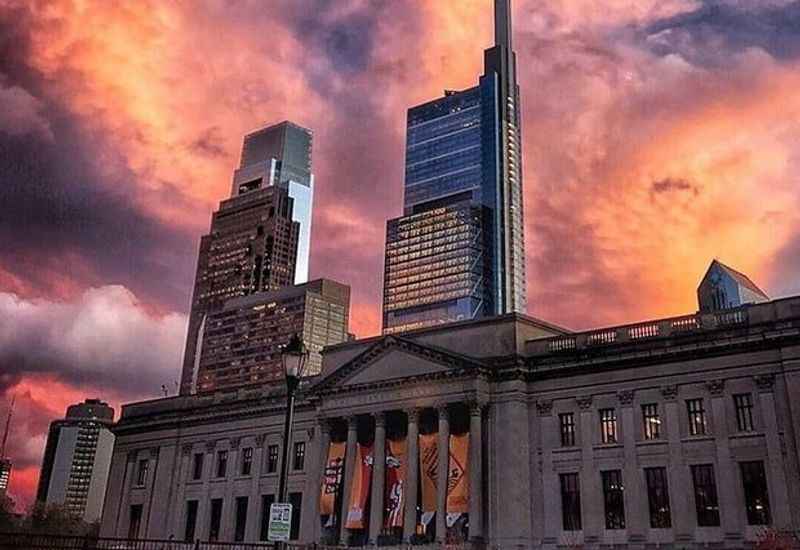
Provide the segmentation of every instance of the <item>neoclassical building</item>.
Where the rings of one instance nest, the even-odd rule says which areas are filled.
[[[577,333],[517,314],[344,343],[325,349],[322,375],[304,384],[291,440],[289,494],[295,509],[293,537],[301,541],[351,545],[433,541],[466,541],[503,548],[612,547],[655,548],[745,547],[768,530],[800,531],[800,296],[725,310]],[[101,535],[256,542],[266,537],[265,514],[277,491],[284,399],[280,386],[169,398],[127,405],[114,429],[116,439]]]

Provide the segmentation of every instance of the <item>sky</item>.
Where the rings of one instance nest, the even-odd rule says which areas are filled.
[[[114,405],[157,396],[178,378],[199,239],[208,229],[211,213],[228,192],[244,133],[286,118],[314,130],[315,207],[312,234],[311,276],[335,278],[352,286],[351,329],[361,337],[379,332],[385,221],[401,214],[406,109],[440,96],[444,90],[473,87],[482,71],[482,51],[492,45],[492,0],[139,0],[131,3],[96,0],[0,0],[0,416],[17,395],[8,453],[14,462],[10,494],[23,509],[33,499],[48,425],[72,403],[97,396]],[[514,0],[514,27],[523,113],[523,155],[529,314],[577,330],[695,312],[696,286],[713,257],[747,273],[773,298],[800,293],[800,93],[800,0]]]

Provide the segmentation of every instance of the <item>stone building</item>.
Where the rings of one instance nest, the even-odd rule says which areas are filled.
[[[400,540],[468,540],[505,548],[582,546],[595,549],[617,546],[636,548],[744,547],[768,526],[797,533],[800,528],[800,477],[797,435],[800,431],[800,296],[724,310],[578,333],[515,314],[345,343],[325,349],[322,375],[304,384],[292,439],[289,492],[297,509],[293,536],[303,541],[391,544]],[[186,539],[263,540],[265,511],[277,489],[284,398],[279,387],[170,398],[124,406],[119,424],[102,526],[103,535]],[[397,489],[397,463],[405,462],[401,499],[386,489]]]

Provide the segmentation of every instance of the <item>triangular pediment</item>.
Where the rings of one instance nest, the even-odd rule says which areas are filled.
[[[351,386],[360,387],[407,379],[411,380],[445,375],[450,372],[459,371],[463,369],[479,369],[485,365],[478,361],[443,350],[423,345],[396,337],[387,336],[324,378],[314,389],[319,390],[335,387],[339,388]]]

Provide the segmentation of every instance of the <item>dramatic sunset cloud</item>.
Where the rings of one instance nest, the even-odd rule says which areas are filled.
[[[353,286],[352,329],[361,337],[379,332],[385,221],[401,213],[406,108],[453,90],[474,86],[482,70],[483,51],[492,41],[491,0],[273,0],[245,2],[196,1],[0,0],[0,392],[6,400],[18,395],[11,455],[16,464],[11,493],[23,506],[31,502],[47,424],[73,402],[97,396],[114,404],[158,395],[178,374],[199,238],[208,228],[210,213],[229,190],[243,134],[266,123],[289,119],[313,129],[316,189],[311,266],[312,276],[328,276]],[[800,152],[797,147],[800,130],[800,2],[785,0],[515,0],[515,42],[523,104],[524,174],[529,314],[576,329],[695,311],[695,287],[711,259],[716,257],[747,273],[773,297],[800,292]]]

